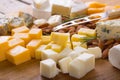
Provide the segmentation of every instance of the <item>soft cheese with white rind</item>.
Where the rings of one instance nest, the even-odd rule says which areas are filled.
[[[115,67],[119,69],[120,69],[120,45],[117,45],[113,47],[109,50],[109,53],[108,58],[110,63]]]
[[[68,73],[68,68],[69,64],[72,60],[72,58],[70,57],[66,57],[64,58],[60,60],[59,60],[58,64],[59,63],[60,68],[63,74],[64,73]]]
[[[71,62],[70,61],[69,68],[69,75],[71,76],[79,79],[86,75],[87,73],[95,68],[95,56],[91,54],[85,53],[76,58]]]
[[[91,54],[95,55],[95,58],[101,58],[102,56],[102,50],[98,47],[91,47],[93,48],[88,48],[88,52]]]
[[[38,19],[34,21],[34,24],[38,26],[39,26],[43,25],[47,23],[47,20],[45,19]]]
[[[40,74],[45,77],[50,78],[52,78],[56,76],[59,72],[58,68],[56,66],[56,62],[55,61],[51,59],[46,59],[48,60],[44,60],[40,62]]]

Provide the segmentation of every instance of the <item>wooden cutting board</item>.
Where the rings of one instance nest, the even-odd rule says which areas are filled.
[[[40,61],[38,60],[33,60],[29,61],[20,65],[16,66],[12,64],[7,61],[0,62],[0,80],[77,80],[79,79],[72,78],[74,77],[71,77],[67,74],[63,74],[61,73],[54,78],[52,79],[48,79],[40,76],[40,70],[39,72],[40,64],[39,66]],[[88,73],[87,75],[80,79],[79,80],[120,80],[120,70],[117,69],[112,66],[108,61],[108,60],[99,59],[97,60],[96,61],[95,69]],[[31,8],[31,2],[33,1],[29,0],[0,0],[0,14],[2,14],[11,15],[11,14],[16,12],[20,10],[26,11],[27,12],[32,13]],[[118,0],[94,0],[97,1],[108,4],[109,5],[120,5],[120,1]],[[91,1],[93,0],[83,0],[84,2]]]

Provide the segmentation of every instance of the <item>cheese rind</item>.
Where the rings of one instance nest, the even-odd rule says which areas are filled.
[[[56,66],[56,62],[55,61],[51,59],[46,59],[48,60],[44,60],[40,62],[40,74],[45,77],[50,78],[54,78],[59,72],[59,71]]]

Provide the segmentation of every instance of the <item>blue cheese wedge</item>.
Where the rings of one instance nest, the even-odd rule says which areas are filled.
[[[120,19],[116,19],[118,20],[110,20],[102,22],[98,22],[96,25],[96,27],[97,37],[101,39],[101,40],[114,39],[120,38]]]

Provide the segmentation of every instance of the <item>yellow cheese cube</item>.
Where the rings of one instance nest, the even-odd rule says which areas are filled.
[[[27,26],[23,26],[18,28],[12,29],[12,35],[15,33],[25,33],[29,32],[29,28],[25,27]]]
[[[25,62],[31,59],[29,50],[21,46],[17,46],[11,49],[7,52],[6,56],[9,62],[10,61],[12,63],[17,65]]]
[[[66,47],[72,49],[72,47],[71,42],[67,42],[67,43]]]
[[[85,35],[95,37],[96,35],[96,30],[84,28],[80,28],[80,30],[78,32],[79,35]]]
[[[8,41],[10,48],[12,48],[18,45],[25,46],[25,44],[24,40],[20,39],[12,39]]]
[[[43,49],[44,51],[47,45],[42,45],[38,47],[35,51],[35,59],[41,59],[41,52]]]
[[[73,34],[71,38],[72,42],[74,41],[75,42],[83,42],[83,38],[88,37],[85,35]]]
[[[51,47],[51,49],[59,53],[60,51],[61,53],[62,47],[60,45],[56,44],[52,44]]]
[[[4,51],[0,49],[0,62],[6,60],[5,51],[4,49]]]
[[[73,49],[78,46],[80,46],[84,48],[87,48],[87,43],[76,42],[72,42],[73,48]]]
[[[32,28],[29,32],[30,37],[33,39],[41,39],[42,35],[42,30],[40,29]]]
[[[90,8],[101,8],[106,6],[106,4],[98,2],[91,2],[89,5]]]
[[[30,50],[31,57],[34,58],[35,58],[35,51],[41,44],[41,40],[39,39],[34,39],[30,41],[26,46],[26,48]]]
[[[27,44],[31,39],[28,33],[15,33],[13,36],[13,38],[19,38],[25,41],[25,44]]]
[[[48,44],[51,40],[50,36],[42,36],[42,40],[41,38],[42,44]]]
[[[70,35],[69,33],[62,33],[56,32],[52,32],[51,35],[51,39],[54,43],[59,45],[63,47],[65,47],[67,43],[68,39],[69,41]]]

